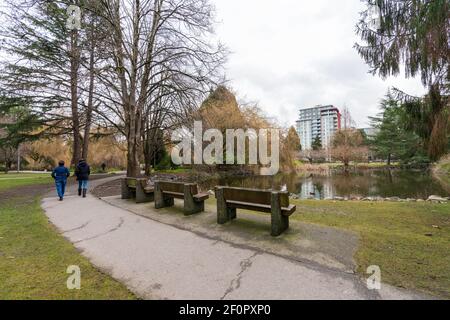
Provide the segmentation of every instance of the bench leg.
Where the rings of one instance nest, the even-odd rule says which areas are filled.
[[[143,203],[150,202],[154,201],[154,193],[145,193],[144,189],[139,181],[138,181],[136,185],[136,203]]]
[[[174,198],[165,196],[164,199],[164,206],[166,207],[170,207],[174,206]]]
[[[229,220],[233,220],[236,219],[237,215],[237,209],[235,208],[227,208],[227,212]]]
[[[190,185],[184,185],[184,214],[186,215],[190,215],[205,211],[204,210],[204,201],[198,201],[200,202],[195,201],[192,194],[191,187]]]
[[[271,197],[271,235],[275,237],[278,236],[284,232],[285,230],[289,228],[289,217],[282,215],[280,198],[280,194],[277,192],[272,192]]]
[[[174,199],[172,198],[165,197],[160,187],[158,182],[155,183],[154,194],[155,208],[158,209],[166,207],[170,207],[174,205]]]
[[[220,224],[224,224],[229,221],[236,218],[236,209],[234,208],[228,208],[224,197],[223,190],[222,188],[218,188],[216,189],[217,209],[217,223]]]
[[[121,198],[124,199],[131,199],[133,196],[132,191],[131,193],[129,186],[128,188],[127,180],[126,178],[122,178],[121,181]]]

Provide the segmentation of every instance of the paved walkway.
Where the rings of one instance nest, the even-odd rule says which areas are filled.
[[[71,187],[68,195],[62,203],[52,196],[44,199],[42,205],[51,222],[96,266],[123,283],[139,296],[148,299],[420,299],[425,297],[383,285],[381,291],[369,291],[362,280],[355,275],[318,266],[312,266],[270,254],[211,239],[136,215],[126,210],[111,205],[90,195],[85,199],[79,197],[74,194],[75,190]],[[118,177],[114,177],[91,182],[93,186]]]

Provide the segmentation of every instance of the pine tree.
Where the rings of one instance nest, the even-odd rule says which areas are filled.
[[[314,139],[311,145],[313,150],[316,151],[322,149],[322,144],[321,139],[319,135],[317,135]]]
[[[7,0],[9,10],[4,13],[7,23],[0,27],[0,50],[9,56],[1,66],[0,83],[2,89],[0,94],[12,98],[22,98],[27,100],[32,112],[40,121],[45,134],[49,136],[68,136],[72,143],[72,165],[82,156],[87,157],[89,133],[92,119],[95,65],[98,59],[98,39],[104,36],[103,30],[91,10],[97,1],[68,1],[24,0],[20,2]],[[81,29],[69,30],[67,26],[68,15],[67,10],[72,3],[82,7],[84,20]],[[84,130],[84,142],[82,135]]]
[[[371,148],[378,156],[386,160],[389,166],[393,158],[399,159],[404,163],[428,161],[423,154],[423,141],[415,134],[405,130],[405,108],[398,101],[393,98],[391,94],[388,94],[381,104],[382,112],[379,116],[370,118],[373,126],[378,132],[369,140]]]
[[[366,0],[367,10],[361,13],[361,19],[357,26],[357,33],[363,41],[364,45],[356,44],[355,46],[359,54],[371,68],[371,73],[379,75],[383,78],[400,74],[403,64],[405,68],[405,77],[421,76],[422,84],[428,88],[428,95],[424,98],[417,98],[409,96],[396,89],[397,95],[405,104],[411,130],[425,138],[428,155],[432,160],[436,160],[447,151],[449,118],[450,67],[449,63],[450,55],[449,41],[450,27],[450,2],[446,0],[406,0],[402,1],[380,0]],[[378,15],[375,29],[368,20],[374,8]],[[417,125],[418,118],[421,122]]]

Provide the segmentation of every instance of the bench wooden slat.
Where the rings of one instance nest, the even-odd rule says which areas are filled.
[[[200,194],[193,195],[194,200],[197,201],[204,201],[208,199],[209,198],[209,194],[207,193],[198,193]]]
[[[231,220],[236,219],[236,209],[241,209],[271,213],[271,236],[278,236],[289,228],[289,216],[293,214],[296,210],[296,206],[289,203],[289,193],[285,191],[259,190],[255,189],[235,188],[216,186],[217,210],[217,220],[219,224],[223,224]]]
[[[174,206],[174,198],[180,199],[184,200],[184,215],[190,215],[204,211],[204,201],[210,197],[207,193],[199,193],[197,184],[193,183],[174,182],[166,181],[155,181],[155,208],[157,209]]]
[[[262,190],[238,188],[230,188],[228,187],[224,189],[224,195],[225,199],[229,199],[235,201],[253,203],[268,205],[270,205],[271,201],[271,191],[267,190]]]
[[[254,203],[248,202],[239,201],[227,200],[227,204],[234,208],[241,209],[252,210],[264,212],[270,212],[271,210],[271,206],[267,204]],[[295,205],[292,204],[287,207],[283,207],[282,206],[281,211],[285,216],[289,216],[293,214],[297,208]]]
[[[137,183],[135,178],[125,178],[127,179],[127,183],[128,187],[135,189],[136,187],[136,183]]]
[[[271,205],[259,204],[255,203],[243,202],[239,201],[227,200],[226,203],[230,205],[230,207],[241,209],[251,210],[265,212],[271,212]],[[283,215],[288,216],[292,215],[296,210],[296,206],[294,205],[290,205],[287,207],[283,207],[281,208],[282,212]]]
[[[266,212],[270,212],[271,211],[271,207],[270,205],[254,203],[239,201],[230,200],[226,200],[227,205],[231,207],[240,209],[251,210]]]
[[[283,215],[288,216],[292,215],[296,210],[296,205],[292,205],[292,204],[287,207],[283,207],[281,208],[282,212]]]
[[[175,192],[171,191],[167,191],[163,190],[163,194],[166,194],[171,196],[175,198],[182,199],[184,199],[184,193]]]
[[[144,188],[144,191],[147,193],[153,193],[154,191],[154,187],[152,186],[148,186]]]

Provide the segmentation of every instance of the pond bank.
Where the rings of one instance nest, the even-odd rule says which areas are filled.
[[[381,268],[382,281],[400,287],[421,290],[428,293],[436,294],[446,299],[450,299],[450,257],[448,253],[448,243],[450,243],[450,203],[439,204],[428,202],[382,202],[291,200],[297,207],[297,212],[292,216],[293,220],[324,225],[356,232],[360,238],[360,244],[354,257],[356,261],[358,272],[364,275],[368,266],[377,265]]]
[[[438,201],[443,202],[448,201],[450,190],[445,186],[450,187],[437,178],[432,170],[402,169],[372,168],[368,169],[355,169],[347,172],[337,169],[333,169],[326,172],[315,173],[311,172],[298,174],[279,174],[275,176],[247,175],[243,174],[235,175],[229,172],[224,173],[218,172],[213,173],[205,172],[199,172],[194,170],[179,172],[154,172],[149,178],[150,183],[158,179],[176,181],[197,182],[202,191],[213,191],[215,186],[222,185],[245,188],[269,189],[278,190],[287,190],[294,199],[334,200],[339,201],[353,200],[360,201],[380,201],[405,202]]]
[[[437,180],[441,182],[442,186],[450,193],[450,154],[449,156],[443,158],[441,161],[434,165],[432,169],[433,175]]]
[[[396,197],[360,197],[356,196],[348,197],[340,197],[336,196],[331,198],[319,199],[315,199],[311,197],[306,200],[314,200],[337,201],[354,201],[377,202],[384,202],[382,201],[389,202],[424,202],[424,201],[436,203],[446,203],[450,201],[450,197],[443,197],[435,195],[431,195],[426,199],[417,198],[419,199],[413,198],[405,198],[407,199]],[[297,194],[290,194],[290,198],[295,200],[300,198]]]

